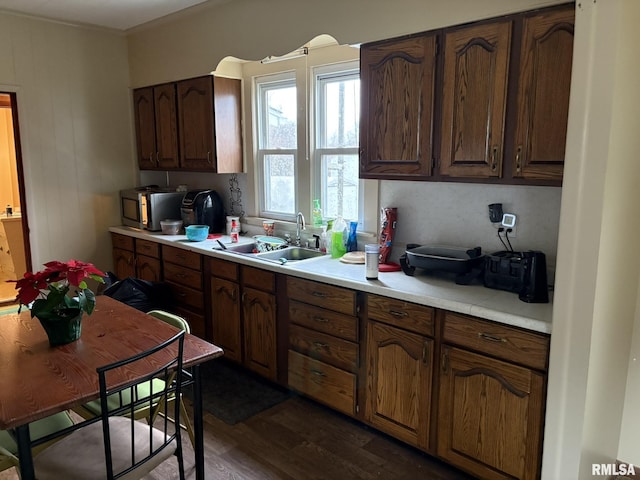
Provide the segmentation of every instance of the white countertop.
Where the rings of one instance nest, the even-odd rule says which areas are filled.
[[[415,276],[409,276],[401,272],[380,272],[377,280],[365,280],[364,265],[346,264],[327,255],[297,262],[291,262],[281,265],[272,261],[261,260],[251,256],[224,251],[215,240],[206,240],[202,242],[191,242],[183,235],[165,235],[129,227],[111,227],[109,231],[139,238],[147,239],[214,257],[223,258],[247,265],[258,266],[263,269],[398,299],[470,315],[538,332],[550,334],[552,325],[552,303],[542,304],[532,304],[520,301],[517,294],[499,290],[489,289],[478,283],[470,285],[456,285],[451,277],[417,271]],[[226,245],[231,245],[230,237],[224,234],[219,240]],[[252,237],[240,237],[240,243],[253,243]]]

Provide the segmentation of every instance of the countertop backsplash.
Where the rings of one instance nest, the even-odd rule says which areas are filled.
[[[395,234],[392,260],[396,260],[404,251],[407,243],[430,244],[441,244],[464,247],[481,246],[484,253],[493,253],[505,249],[497,236],[497,230],[489,220],[488,205],[494,203],[503,203],[503,212],[516,214],[516,238],[510,238],[514,250],[539,250],[545,254],[551,284],[554,277],[557,249],[561,194],[561,187],[553,187],[474,184],[431,182],[382,181],[380,189],[380,207],[398,207],[397,228]]]

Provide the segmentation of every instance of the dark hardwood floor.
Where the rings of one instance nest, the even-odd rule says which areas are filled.
[[[237,480],[338,480],[360,479],[399,480],[465,480],[473,478],[425,454],[362,424],[304,398],[297,396],[231,427],[207,412],[204,419],[206,480],[232,479]],[[144,480],[173,480],[178,478],[176,461],[172,459],[149,474]],[[187,479],[194,480],[193,452],[187,435],[183,435]],[[0,480],[18,480],[14,470],[0,473]]]

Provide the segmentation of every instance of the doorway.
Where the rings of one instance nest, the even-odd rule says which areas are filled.
[[[6,281],[22,278],[25,272],[31,271],[31,257],[28,226],[25,201],[24,182],[18,124],[16,96],[14,92],[0,92],[0,304],[14,303],[16,294],[15,283]]]

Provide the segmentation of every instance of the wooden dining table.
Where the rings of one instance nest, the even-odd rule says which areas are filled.
[[[93,315],[83,317],[81,339],[67,345],[51,347],[42,327],[26,308],[20,313],[0,316],[0,429],[15,431],[22,480],[35,479],[28,424],[34,421],[99,398],[100,392],[96,368],[127,358],[147,350],[174,336],[178,329],[154,317],[106,296],[99,296]],[[190,367],[192,373],[196,479],[204,480],[204,463],[202,395],[200,380],[200,364],[223,355],[223,349],[188,333],[184,341],[184,368]]]

